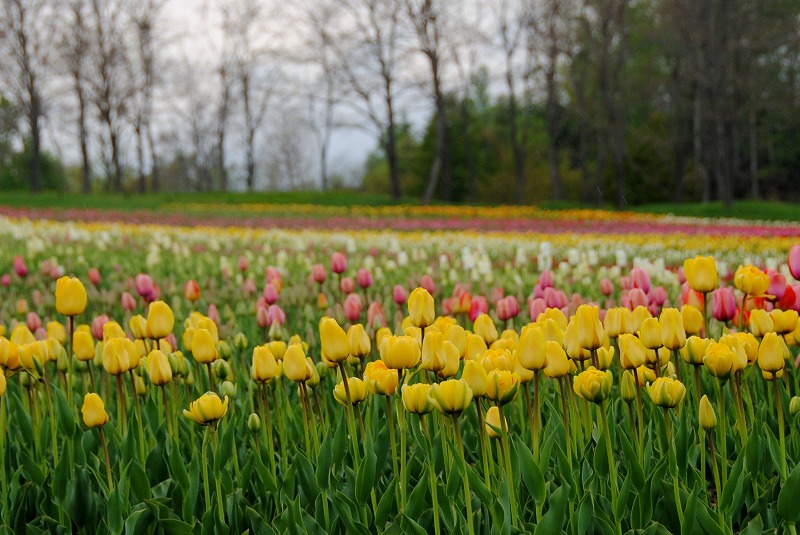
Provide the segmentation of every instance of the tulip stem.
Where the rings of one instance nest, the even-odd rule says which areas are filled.
[[[116,375],[117,390],[118,404],[117,411],[118,415],[118,419],[121,423],[122,433],[123,436],[127,434],[127,420],[123,386],[122,382],[122,378],[120,374]]]
[[[663,408],[664,414],[666,444],[669,467],[672,477],[674,498],[679,520],[679,527],[683,527],[683,511],[679,488],[676,459],[673,457],[675,454],[671,446],[672,438],[671,419],[668,407]]]
[[[714,442],[713,431],[709,431],[708,438],[708,442],[710,457],[710,461],[712,465],[712,471],[715,487],[717,498],[718,515],[723,526],[726,526],[725,517],[719,505],[719,501],[721,498],[721,487],[719,470],[717,466],[716,453]]]
[[[223,500],[221,489],[221,479],[220,474],[216,473],[215,476],[215,485],[219,519],[221,523],[224,523],[225,518]],[[217,432],[215,425],[208,428],[212,436],[213,447],[215,459],[215,465],[216,463],[216,457],[219,453],[217,445]]]
[[[776,401],[776,406],[779,429],[779,439],[780,443],[782,464],[781,465],[781,477],[782,483],[785,483],[788,471],[786,457],[785,432],[785,426],[782,402],[782,397],[778,383],[778,380],[773,379],[773,388]]]
[[[203,473],[204,496],[205,500],[204,506],[207,508],[211,506],[211,499],[209,482],[207,454],[207,446],[210,432],[210,428],[208,428],[203,438],[201,450],[201,462]]]
[[[342,376],[347,402],[346,413],[349,431],[355,464],[355,466],[360,466],[360,456],[357,439],[356,426],[354,412],[347,373],[343,362],[339,362],[339,368]]]
[[[438,479],[433,458],[432,450],[433,446],[426,422],[423,414],[417,414],[426,440],[429,477],[433,503],[434,529],[435,535],[440,535],[439,505],[438,504]],[[388,395],[387,402],[388,404]]]
[[[261,389],[263,398],[262,408],[264,417],[266,440],[268,445],[270,469],[274,480],[277,486],[277,477],[275,457],[272,425],[269,399],[266,384],[261,385]]]
[[[518,516],[516,500],[516,495],[514,485],[514,479],[511,462],[510,455],[509,427],[504,414],[504,405],[500,404],[498,405],[501,427],[502,427],[501,442],[504,458],[504,462],[509,496],[511,515],[511,521],[512,525],[516,525]],[[457,426],[457,420],[455,420],[456,424],[456,431],[458,435],[459,443],[461,442],[460,437],[460,430]],[[466,479],[466,470],[463,475]]]
[[[399,474],[398,467],[397,448],[392,405],[390,396],[386,395],[385,397],[388,424],[392,457],[392,464],[393,474]],[[395,493],[398,504],[400,501],[400,495],[399,486],[395,486]],[[420,419],[427,436],[427,430],[421,417]]]
[[[304,391],[304,383],[298,381],[298,390],[302,408],[304,428],[304,437],[305,443],[306,453],[310,458],[312,454],[309,432],[309,424]]]
[[[534,418],[533,422],[534,436],[533,453],[535,462],[539,463],[539,456],[540,442],[539,433],[541,426],[540,392],[539,391],[539,372],[534,369],[534,397],[533,404]]]
[[[721,382],[718,381],[718,388],[720,408],[720,434],[720,445],[722,473],[722,487],[724,488],[727,482],[727,450],[726,417],[726,410],[725,393]]]
[[[735,373],[734,380],[730,383],[732,392],[733,392],[735,400],[737,416],[737,427],[741,441],[741,446],[743,449],[746,445],[748,437],[746,427],[745,414],[742,401],[741,386],[741,375],[740,377],[741,370]]]
[[[613,453],[611,437],[611,432],[607,417],[605,408],[601,405],[598,407],[601,417],[605,439],[607,456],[609,468],[609,478],[611,483],[612,499],[612,506],[614,513],[617,534],[621,535],[621,522],[617,514],[618,488],[616,472],[616,466]]]
[[[397,410],[398,418],[398,425],[400,433],[400,478],[399,482],[400,496],[400,503],[399,512],[404,511],[407,496],[406,479],[406,461],[407,445],[405,409],[400,405]],[[398,395],[398,404],[403,403]],[[399,377],[402,370],[398,370]],[[401,380],[399,384],[403,384]]]
[[[562,376],[558,380],[561,396],[561,400],[565,438],[567,453],[567,458],[570,469],[572,468],[572,448],[569,427],[569,418],[565,394],[564,379]]]
[[[463,447],[462,437],[458,419],[459,414],[453,414],[452,418],[453,420],[456,441],[462,465],[462,478],[464,493],[464,497],[467,511],[467,522],[469,535],[474,535],[473,517],[471,493],[467,471],[467,467]],[[512,524],[516,524],[515,515],[515,509],[513,499],[513,494],[509,494],[512,496]],[[513,483],[509,474],[509,490],[513,490]],[[436,494],[436,487],[431,490]],[[500,411],[502,422],[502,405]],[[510,463],[507,463],[510,467]]]
[[[68,335],[66,352],[68,364],[68,372],[66,377],[67,391],[67,399],[70,406],[76,407],[73,402],[72,384],[73,368],[72,344],[74,324],[74,316],[67,316],[68,331]]]
[[[2,508],[0,508],[0,513],[4,518],[8,518],[8,496],[5,454],[6,437],[7,433],[6,429],[7,419],[7,410],[5,400],[5,393],[0,398],[0,472],[1,484],[0,491],[2,491]]]
[[[486,432],[484,421],[483,411],[478,397],[474,397],[474,401],[476,408],[478,421],[480,442],[481,442],[481,449],[485,484],[490,491],[492,491],[488,455],[489,455]]]
[[[206,363],[208,373],[209,387],[209,391],[214,391],[214,384],[212,370],[211,363]]]
[[[110,460],[107,444],[103,428],[99,427],[100,436],[104,454],[105,462],[107,470],[107,475],[109,490],[108,488],[109,495],[113,488],[113,479]]]
[[[50,422],[53,460],[54,470],[58,463],[58,452],[56,430],[56,423],[51,394],[50,390],[51,386],[48,378],[46,372],[41,375],[44,377],[47,408]]]
[[[166,390],[166,385],[161,385],[162,396],[165,414],[167,423],[168,431],[171,438],[173,435],[172,417],[169,405],[168,398]]]
[[[640,464],[644,462],[643,454],[645,421],[644,423],[642,397],[641,388],[638,377],[638,370],[634,366],[633,371],[636,390],[637,405],[638,433],[638,459]]]
[[[142,421],[141,412],[138,396],[136,390],[135,374],[134,374],[133,370],[129,370],[133,397],[135,404],[135,410],[137,422],[139,437],[140,454],[141,458],[142,466],[144,466],[146,461],[145,446],[145,438]]]

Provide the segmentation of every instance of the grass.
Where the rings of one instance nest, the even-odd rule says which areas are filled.
[[[397,204],[389,195],[366,193],[348,190],[336,190],[328,192],[313,191],[241,193],[233,192],[130,194],[95,193],[87,195],[68,193],[45,192],[35,195],[29,192],[0,192],[0,206],[70,209],[158,210],[168,205],[173,208],[176,203],[219,203],[228,204],[251,203],[294,204],[312,204],[328,206],[340,206],[361,205],[380,206]],[[735,202],[732,209],[728,211],[719,203],[662,203],[633,206],[629,208],[637,212],[700,217],[731,217],[754,220],[775,220],[800,221],[800,204],[774,201],[741,200]],[[557,209],[592,208],[576,202],[544,202],[539,207],[547,209]],[[418,199],[405,197],[400,204],[418,204]]]

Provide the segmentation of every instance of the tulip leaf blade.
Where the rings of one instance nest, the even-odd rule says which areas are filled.
[[[530,493],[535,503],[540,505],[544,502],[546,490],[544,476],[541,469],[534,459],[533,455],[526,445],[522,440],[516,439],[516,448],[517,457],[523,483]]]
[[[567,485],[562,485],[551,494],[549,502],[549,508],[535,528],[534,535],[550,535],[562,532],[563,523],[566,516],[567,505],[571,491]]]
[[[796,522],[800,521],[800,508],[797,507],[797,497],[800,496],[800,463],[791,471],[782,487],[779,494],[777,503],[778,511],[785,521],[790,522]]]
[[[357,473],[355,489],[356,500],[360,503],[365,503],[370,493],[374,486],[375,480],[377,457],[375,453],[372,438],[368,435],[364,445],[365,454]]]
[[[426,496],[427,496],[428,484],[427,467],[421,470],[419,477],[418,483],[408,497],[404,513],[413,518],[418,517],[422,511]]]

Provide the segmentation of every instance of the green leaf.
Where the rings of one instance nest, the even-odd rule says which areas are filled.
[[[190,463],[189,470],[189,485],[185,495],[182,507],[182,516],[184,521],[192,523],[195,519],[194,512],[197,504],[200,482],[200,466],[199,455],[194,455]]]
[[[696,511],[697,504],[700,500],[697,495],[697,488],[695,488],[688,498],[686,507],[684,511],[683,522],[681,526],[681,535],[693,535],[696,531],[696,523],[697,509]]]
[[[169,469],[170,477],[174,479],[180,487],[185,489],[189,487],[189,475],[185,465],[185,463],[177,447],[173,446],[169,448],[169,459],[170,461],[168,465]]]
[[[298,452],[295,458],[295,466],[297,467],[300,484],[306,497],[309,501],[314,501],[319,494],[320,490],[316,483],[313,469],[310,462],[303,452]]]
[[[389,482],[383,495],[378,503],[377,509],[375,513],[375,524],[380,530],[384,527],[386,523],[395,500],[394,500],[396,492],[396,478],[393,477]]]
[[[372,439],[368,435],[365,445],[365,454],[358,471],[356,479],[355,494],[357,502],[361,503],[365,503],[370,493],[374,486],[375,480],[377,458],[373,446]]]
[[[570,490],[566,485],[562,485],[551,494],[549,502],[550,508],[543,516],[541,521],[537,525],[533,535],[551,535],[561,533],[566,516],[566,512],[567,504],[569,500]]]
[[[782,487],[778,496],[777,507],[778,511],[785,521],[795,523],[800,522],[800,508],[797,504],[797,500],[800,495],[800,463],[790,473],[786,481]]]
[[[151,497],[150,486],[148,479],[138,460],[134,459],[129,464],[127,469],[128,479],[134,498],[138,501],[143,501]]]
[[[587,493],[584,497],[578,509],[578,514],[577,533],[580,535],[586,534],[593,518],[593,513],[594,505],[591,493]]]
[[[742,477],[742,473],[745,455],[745,450],[740,450],[737,456],[737,458],[729,474],[727,482],[723,489],[721,498],[720,499],[720,506],[723,511],[730,513],[734,495],[737,491],[743,485],[745,478]]]
[[[712,517],[704,505],[700,504],[701,506],[697,508],[697,518],[704,531],[709,535],[726,535],[722,527],[720,527],[716,519]]]
[[[622,446],[625,463],[631,476],[634,487],[635,488],[640,491],[645,487],[645,477],[636,452],[626,432],[621,432],[616,434]]]
[[[68,403],[64,394],[60,389],[53,386],[52,389],[55,398],[56,412],[58,416],[58,427],[63,434],[70,438],[74,437],[76,432],[76,425],[74,411],[74,407]]]
[[[412,533],[416,535],[427,535],[427,532],[416,522],[410,518],[407,514],[403,514],[401,521],[401,528],[404,533]]]
[[[81,467],[76,470],[75,475],[71,481],[65,499],[65,508],[73,522],[79,526],[84,526],[90,522],[94,517],[96,513],[96,497],[91,485],[89,473],[86,469]]]
[[[124,524],[123,519],[122,498],[120,494],[120,487],[116,486],[109,496],[107,504],[107,512],[105,516],[108,526],[110,532],[114,534],[121,534]]]
[[[413,518],[418,518],[424,508],[428,487],[427,480],[428,482],[427,469],[425,467],[420,473],[419,480],[415,488],[408,497],[404,513]]]
[[[333,462],[337,464],[341,463],[344,457],[346,450],[346,441],[347,437],[346,430],[346,425],[344,416],[340,416],[338,425],[335,431],[332,448],[332,454]],[[343,411],[336,411],[338,412],[343,414]]]
[[[166,519],[160,519],[159,524],[168,535],[188,535],[193,533],[194,529],[192,525],[173,518],[168,518]]]
[[[493,499],[490,489],[485,485],[484,480],[480,478],[475,470],[471,466],[467,465],[467,474],[469,483],[471,489],[482,503],[487,505],[491,503]]]
[[[332,449],[333,435],[332,433],[326,433],[320,448],[319,454],[317,458],[317,463],[315,473],[316,480],[319,487],[326,490],[329,486],[330,479],[329,475],[331,466],[333,462],[333,453]]]
[[[543,504],[545,497],[545,485],[544,476],[539,466],[535,461],[531,452],[523,441],[517,439],[515,442],[515,448],[520,469],[522,481],[530,493],[533,499],[536,504]]]

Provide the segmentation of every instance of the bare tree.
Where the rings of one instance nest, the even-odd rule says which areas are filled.
[[[397,149],[397,124],[398,64],[400,49],[403,0],[342,0],[344,11],[339,25],[340,31],[331,42],[344,78],[345,104],[350,105],[358,114],[367,119],[367,127],[375,131],[379,137],[379,144],[387,159],[389,170],[390,192],[393,199],[397,200],[402,196]]]
[[[520,118],[518,109],[516,73],[520,71],[517,59],[523,49],[526,33],[529,28],[528,18],[530,6],[525,0],[497,0],[493,5],[497,39],[504,58],[504,75],[508,97],[508,113],[509,135],[512,152],[517,202],[522,204],[525,193],[525,148],[518,131]],[[560,182],[554,185],[554,198],[560,198]],[[556,196],[556,185],[559,189],[558,196]],[[533,46],[534,40],[528,41]]]
[[[113,191],[121,192],[123,187],[122,149],[121,144],[124,125],[128,111],[126,104],[130,91],[130,84],[126,84],[128,71],[126,67],[128,60],[123,23],[123,2],[119,0],[91,0],[95,27],[92,46],[94,71],[91,81],[94,102],[100,119],[104,126],[107,138],[102,140],[108,147],[105,159]]]
[[[407,13],[417,36],[419,50],[428,60],[430,71],[430,79],[436,117],[436,152],[422,199],[423,204],[431,203],[438,183],[440,172],[442,176],[444,201],[452,200],[452,169],[448,150],[446,106],[443,87],[443,66],[444,58],[443,51],[444,27],[446,15],[444,9],[444,0],[406,0]]]
[[[57,33],[55,27],[50,24],[54,21],[53,5],[48,0],[2,0],[2,16],[0,16],[0,36],[7,50],[11,62],[7,67],[2,69],[25,117],[28,124],[31,146],[31,156],[30,183],[32,192],[39,192],[41,188],[41,172],[42,122],[45,112],[43,90],[50,65],[53,48],[52,44]]]

